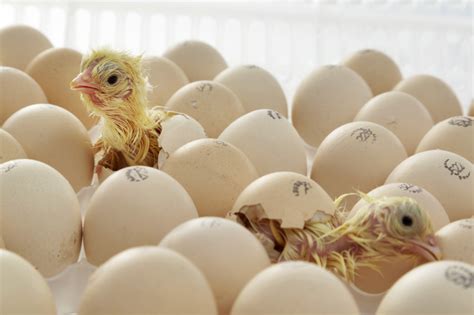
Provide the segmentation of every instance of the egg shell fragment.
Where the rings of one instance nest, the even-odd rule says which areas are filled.
[[[444,260],[451,260],[460,261],[474,265],[474,219],[473,217],[456,221],[455,221],[444,227],[436,233],[436,238],[442,252],[442,256]]]
[[[10,160],[21,159],[26,159],[27,157],[25,152],[23,148],[19,142],[11,135],[6,131],[0,127],[0,164],[6,162]]]

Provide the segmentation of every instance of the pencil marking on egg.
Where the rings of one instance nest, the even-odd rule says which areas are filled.
[[[474,225],[473,221],[469,219],[467,219],[459,221],[459,226],[461,226],[463,228],[469,229],[469,230],[473,229]]]
[[[127,169],[126,175],[127,179],[132,182],[141,182],[145,180],[149,177],[147,169],[142,167],[135,167],[128,170]]]
[[[357,128],[359,129],[355,129],[351,134],[352,137],[356,136],[355,137],[355,139],[360,141],[361,142],[366,142],[370,139],[372,139],[371,142],[374,143],[375,143],[377,138],[375,133],[369,128]]]
[[[451,266],[446,269],[445,276],[447,280],[459,286],[461,286],[465,288],[466,289],[470,289],[474,288],[474,273],[467,269],[462,266]]]
[[[464,127],[471,127],[472,125],[472,119],[469,117],[457,117],[450,119],[448,123],[451,125],[455,126]]]
[[[450,159],[446,159],[444,162],[444,167],[448,170],[450,171],[450,175],[452,175],[457,176],[461,181],[470,177],[470,171],[466,173],[465,171],[467,171],[464,165],[459,162],[455,162],[449,163]]]
[[[269,115],[272,119],[276,120],[274,119],[282,119],[281,115],[277,112],[276,111],[269,110],[267,111],[268,117]]]
[[[310,183],[303,181],[297,181],[293,184],[293,188],[292,191],[295,196],[299,197],[300,195],[300,187],[303,187],[305,196],[312,187]]]
[[[403,183],[399,185],[400,190],[405,191],[412,193],[422,193],[423,191],[423,189],[415,185],[404,183]]]
[[[222,225],[222,221],[218,219],[213,219],[209,220],[204,220],[201,222],[201,226],[207,228],[212,229],[218,227]]]
[[[211,92],[213,89],[213,87],[211,83],[206,83],[208,82],[204,83],[203,83],[196,87],[196,90],[200,92]]]
[[[17,162],[13,161],[12,162],[6,163],[0,168],[1,173],[5,174],[6,173],[7,173],[13,169],[17,166]]]

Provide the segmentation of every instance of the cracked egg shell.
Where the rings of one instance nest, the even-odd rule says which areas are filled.
[[[259,241],[247,230],[243,226],[226,219],[215,217],[203,217],[188,221],[177,227],[164,237],[159,246],[174,250],[187,258],[199,268],[207,278],[216,298],[219,314],[228,314],[236,297],[244,286],[249,281],[258,273],[270,265],[270,260],[265,250]]]
[[[303,314],[360,314],[355,300],[343,282],[332,273],[312,263],[300,261],[291,261],[277,264],[270,267],[257,274],[241,291],[232,308],[231,315]]]
[[[462,262],[448,261],[438,261],[422,265],[412,270],[406,274],[394,284],[386,294],[380,304],[375,315],[423,314],[425,315],[436,314],[472,314],[474,311],[474,295],[473,284],[474,266]]]
[[[386,183],[401,182],[413,184],[422,187],[427,190],[440,201],[447,213],[451,221],[457,220],[470,217],[474,215],[474,204],[471,199],[474,193],[474,169],[472,163],[464,158],[454,153],[441,150],[431,150],[418,153],[406,159],[397,166],[386,179]]]
[[[190,261],[180,254],[170,250],[154,246],[132,248],[119,253],[100,266],[90,277],[80,302],[78,315],[117,314],[202,314],[217,315],[217,309],[215,299],[208,283],[201,271]]]
[[[415,151],[418,144],[423,137],[433,126],[433,121],[429,112],[416,98],[406,93],[395,91],[384,93],[373,98],[362,107],[354,119],[354,121],[370,121],[378,124],[393,132],[399,139],[405,147],[408,155],[412,155]]]
[[[173,177],[185,188],[192,198],[200,216],[218,216],[223,217],[230,210],[241,191],[257,178],[258,174],[254,166],[244,153],[234,146],[223,141],[212,139],[200,139],[188,143],[182,146],[171,154],[161,169]]]
[[[303,228],[305,222],[314,216],[317,210],[321,210],[329,214],[333,214],[335,210],[333,201],[327,193],[315,182],[306,176],[297,173],[289,172],[276,172],[260,177],[245,188],[237,199],[229,215],[238,212],[242,207],[260,204],[264,210],[267,217],[271,219],[276,219],[281,221],[281,226],[285,228]]]
[[[470,218],[464,219],[453,222],[444,227],[436,233],[436,238],[442,253],[443,260],[451,260],[460,261],[474,265],[474,218]]]
[[[29,158],[44,162],[58,170],[70,183],[77,193],[82,188],[90,185],[92,180],[94,163],[93,150],[91,142],[87,131],[83,124],[71,113],[63,108],[49,104],[36,104],[22,108],[5,121],[3,128],[8,132],[21,144]]]
[[[291,171],[303,174],[307,174],[307,163],[305,147],[303,140],[299,137],[297,132],[288,120],[279,113],[273,110],[267,109],[261,109],[245,114],[233,122],[223,131],[219,137],[220,140],[230,143],[240,149],[252,162],[261,176],[278,171]]]
[[[11,161],[1,164],[0,171],[0,194],[0,214],[2,222],[2,235],[7,249],[20,255],[26,259],[47,278],[56,275],[69,265],[77,261],[81,247],[82,233],[82,226],[79,202],[73,189],[67,180],[57,171],[45,163],[33,160],[21,159]]]
[[[184,113],[194,118],[202,125],[205,130],[207,135],[212,138],[217,138],[222,131],[232,122],[239,117],[244,114],[244,110],[240,101],[236,95],[227,87],[217,82],[207,81],[196,81],[184,86],[174,93],[165,106],[171,110]]]
[[[57,314],[54,299],[51,291],[46,281],[41,275],[28,261],[16,254],[7,250],[0,250],[1,281],[0,300],[0,309],[3,314]]]
[[[84,219],[84,246],[86,255],[89,262],[95,265],[100,265],[117,253],[131,247],[157,244],[172,229],[183,222],[198,217],[197,211],[190,196],[178,182],[167,174],[154,168],[142,166],[131,166],[115,172],[102,183],[95,192],[89,202]]]
[[[23,148],[19,142],[11,135],[6,131],[0,127],[0,164],[6,162],[10,160],[21,159],[26,159],[27,157],[25,152]]]
[[[452,117],[440,122],[430,129],[421,140],[417,148],[416,153],[435,149],[441,149],[455,153],[469,160],[474,164],[474,135],[473,118],[468,116],[455,116],[457,117]]]

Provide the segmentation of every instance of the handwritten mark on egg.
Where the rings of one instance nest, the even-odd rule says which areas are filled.
[[[0,167],[0,172],[5,174],[6,173],[7,173],[16,167],[17,167],[18,163],[15,161],[11,161],[11,162],[4,163],[2,167]]]
[[[299,197],[300,195],[300,188],[303,187],[304,194],[306,195],[307,193],[312,187],[310,183],[303,181],[297,181],[293,184],[293,188],[292,191],[295,196]]]
[[[371,142],[374,143],[376,142],[377,137],[375,133],[369,128],[356,128],[351,134],[352,137],[361,142],[366,142],[370,140],[371,138]]]
[[[222,225],[222,221],[218,219],[206,219],[208,220],[204,220],[201,222],[201,226],[204,228],[210,228],[210,229],[218,227]]]
[[[281,114],[275,111],[269,110],[268,109],[267,114],[268,116],[275,120],[276,119],[282,119],[281,115],[279,115]]]
[[[129,181],[134,182],[140,182],[145,180],[149,177],[148,175],[148,171],[146,168],[142,167],[134,167],[132,168],[127,170],[126,172],[126,176]]]
[[[423,189],[415,185],[404,183],[399,185],[399,189],[405,191],[412,193],[419,193],[423,192]]]
[[[196,87],[196,90],[200,92],[211,92],[213,88],[213,87],[211,83],[202,83]]]
[[[444,162],[444,167],[449,171],[451,176],[452,175],[457,176],[461,181],[470,177],[470,171],[468,172],[464,165],[459,162],[453,161],[455,162],[450,162],[450,159],[446,159]]]
[[[468,229],[470,230],[474,228],[474,221],[471,219],[463,219],[465,220],[460,220],[459,222],[459,226],[463,228]]]
[[[471,127],[472,125],[472,119],[469,117],[456,117],[451,119],[447,122],[451,125],[461,127]]]
[[[445,274],[446,279],[451,282],[466,289],[473,288],[474,288],[474,273],[472,272],[468,269],[462,266],[451,266],[446,269]]]

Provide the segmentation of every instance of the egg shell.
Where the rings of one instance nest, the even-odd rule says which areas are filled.
[[[144,71],[148,77],[148,82],[152,88],[148,92],[148,101],[149,107],[157,106],[164,106],[171,96],[180,88],[189,83],[189,81],[182,69],[178,67],[175,63],[168,59],[163,57],[153,56],[148,56],[143,59],[142,64]]]
[[[442,252],[442,256],[444,260],[451,260],[460,261],[474,265],[474,218],[470,218],[464,219],[453,222],[439,230],[436,234],[436,238]]]
[[[392,132],[377,124],[370,122],[351,122],[336,129],[325,138],[317,150],[313,164],[311,178],[321,185],[333,199],[343,194],[352,193],[356,190],[367,192],[383,184],[388,174],[402,161],[408,156],[401,142]],[[347,198],[347,205],[351,207],[355,200]]]
[[[100,265],[117,253],[131,247],[147,245],[156,245],[172,229],[183,222],[198,217],[197,211],[191,198],[185,190],[177,181],[167,174],[154,168],[142,166],[132,166],[117,171],[100,185],[90,200],[84,219],[84,247],[88,261],[95,265]]]
[[[473,118],[468,116],[456,116],[445,120],[438,123],[428,131],[428,133],[423,137],[416,150],[416,153],[435,149],[441,149],[455,153],[467,159],[472,163],[474,163],[474,135]]]
[[[411,271],[398,280],[385,296],[379,306],[376,313],[377,315],[402,314],[471,314],[474,312],[474,297],[473,282],[474,266],[465,263],[452,261],[439,261],[423,265]]]
[[[237,96],[240,100],[246,112],[250,112],[259,109],[271,109],[276,111],[287,117],[288,111],[286,98],[282,88],[276,79],[271,73],[264,69],[255,65],[241,65],[224,70],[213,80],[220,83],[231,89]]]
[[[325,137],[335,129],[343,124],[351,122],[359,111],[372,97],[372,92],[366,82],[354,71],[344,66],[338,65],[328,65],[317,69],[310,73],[298,86],[293,100],[292,115],[292,120],[293,124],[298,131],[300,135],[307,144],[314,147],[318,147]]]
[[[401,81],[395,86],[394,90],[407,93],[417,98],[429,111],[435,123],[454,116],[462,115],[462,107],[456,95],[448,85],[440,79],[430,75],[414,75]]]
[[[251,161],[261,176],[274,172],[281,171],[291,171],[303,174],[307,174],[307,167],[306,152],[304,143],[298,135],[297,131],[285,117],[276,111],[268,109],[262,109],[248,113],[234,121],[223,131],[219,137],[220,140],[230,143],[240,149]]]
[[[22,159],[23,160],[14,160],[1,164],[0,171],[0,194],[0,216],[2,223],[2,235],[7,249],[21,255],[37,268],[43,276],[48,277],[58,274],[69,265],[77,261],[80,251],[82,236],[82,226],[79,203],[74,190],[65,178],[57,171],[48,165],[38,161]]]
[[[201,80],[212,80],[213,78],[227,67],[227,63],[218,51],[210,45],[204,42],[196,40],[186,40],[188,41],[181,42],[170,48],[165,52],[163,56],[174,62],[183,70],[190,82]]]
[[[0,65],[16,68],[23,71],[34,57],[43,51],[52,47],[53,47],[51,43],[46,36],[34,28],[24,25],[13,25],[0,29]]]
[[[126,250],[114,256],[96,270],[89,279],[88,283],[80,302],[78,315],[97,314],[207,314],[212,315],[217,313],[215,300],[211,289],[204,276],[189,260],[179,254],[167,249],[160,248],[155,247],[139,247]]]
[[[0,236],[0,249],[4,249],[5,248],[5,244],[1,235]]]
[[[19,142],[12,136],[8,132],[1,128],[0,129],[0,164],[6,162],[10,160],[19,159],[26,159],[27,157],[25,152],[23,148]]]
[[[181,147],[174,152],[170,156],[161,169],[173,177],[185,188],[192,198],[200,216],[219,216],[223,217],[232,207],[239,194],[246,186],[258,177],[258,173],[248,158],[238,149],[234,146],[225,142],[214,139],[199,139],[186,144]]]
[[[398,82],[402,79],[402,75],[396,63],[387,55],[383,52],[371,49],[365,49],[357,52],[348,57],[342,64],[358,73],[368,84],[374,96],[392,90]]]
[[[474,117],[474,100],[472,100],[469,107],[467,114],[469,116]]]
[[[18,110],[29,105],[39,103],[47,103],[47,99],[42,89],[38,83],[26,73],[16,69],[8,67],[0,67],[0,125],[9,117]],[[29,91],[26,94],[25,91]]]
[[[239,99],[230,89],[219,83],[210,81],[197,81],[186,85],[178,90],[169,100],[165,106],[171,110],[184,113],[196,119],[204,128],[208,137],[217,138],[222,131],[232,122],[240,116],[244,114],[244,109]]]
[[[46,95],[49,103],[63,107],[75,115],[84,125],[88,129],[97,123],[97,118],[89,116],[86,107],[82,103],[79,93],[70,89],[70,82],[76,77],[80,70],[80,66],[82,58],[82,54],[75,50],[67,48],[52,48],[42,52],[31,61],[26,71],[29,75],[39,83]]]
[[[215,217],[203,217],[186,222],[176,228],[163,238],[159,246],[174,250],[187,258],[201,270],[208,280],[216,298],[219,314],[228,314],[236,297],[245,284],[259,272],[270,265],[270,260],[261,244],[252,234],[239,224],[226,219]]]
[[[92,180],[94,163],[93,150],[87,131],[82,123],[70,112],[58,106],[47,104],[35,104],[23,108],[15,113],[4,123],[3,128],[13,136],[23,147],[29,158],[41,161],[50,165],[60,172],[70,183],[77,193],[82,188],[90,185]]]
[[[56,309],[52,293],[46,281],[36,269],[26,260],[14,253],[7,250],[0,249],[1,282],[0,299],[0,309],[2,314],[56,314]]]
[[[474,205],[472,201],[472,197],[474,193],[474,183],[473,181],[474,171],[472,163],[460,156],[451,152],[440,150],[430,150],[413,155],[402,162],[397,166],[387,178],[386,183],[403,182],[413,184],[422,187],[427,190],[436,197],[446,211],[451,221],[457,220],[470,217],[474,214]]]
[[[433,126],[433,121],[430,114],[423,104],[419,102],[416,98],[406,93],[395,91],[391,91],[379,95],[373,98],[363,106],[354,119],[354,121],[370,121],[378,124],[393,132],[397,136],[404,146],[409,156],[412,155],[415,151],[418,144],[423,137]]]
[[[254,181],[244,189],[237,199],[232,209],[231,213],[236,213],[244,206],[261,204],[268,218],[280,220],[282,228],[303,228],[305,222],[313,217],[317,210],[321,210],[329,214],[333,214],[335,210],[333,202],[329,195],[314,181],[304,175],[292,172],[276,172],[261,177]]]
[[[252,279],[242,290],[233,306],[231,315],[304,314],[359,314],[355,300],[342,281],[328,271],[314,264],[300,261],[293,261],[280,263],[267,268]]]

